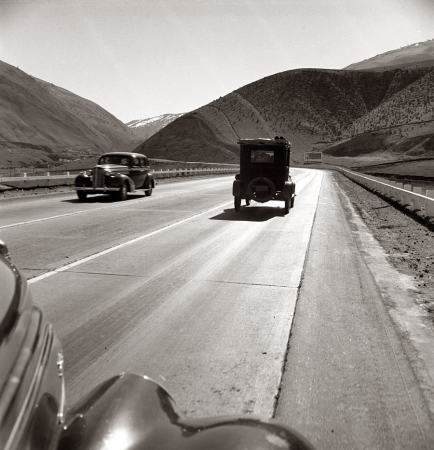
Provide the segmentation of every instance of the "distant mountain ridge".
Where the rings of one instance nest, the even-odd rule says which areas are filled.
[[[415,66],[420,65],[434,65],[434,39],[423,42],[417,43],[406,46],[399,49],[389,51],[360,62],[354,63],[344,68],[343,70],[362,70],[388,67],[405,66],[411,65]]]
[[[165,114],[145,119],[140,119],[127,122],[127,126],[133,130],[134,134],[142,139],[147,139],[154,134],[175,120],[183,115],[183,112],[178,114]]]

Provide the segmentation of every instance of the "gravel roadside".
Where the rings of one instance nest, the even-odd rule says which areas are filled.
[[[349,198],[353,206],[387,254],[389,262],[400,272],[410,276],[414,279],[418,289],[415,300],[427,313],[433,327],[434,324],[434,232],[391,204],[350,180],[339,172],[334,172],[333,175],[337,183]]]

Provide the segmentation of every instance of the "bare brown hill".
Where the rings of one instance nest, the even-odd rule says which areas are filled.
[[[302,162],[304,152],[316,148],[337,156],[353,156],[390,149],[400,154],[430,151],[433,119],[434,93],[433,85],[434,70],[430,67],[410,69],[395,69],[380,71],[327,70],[323,69],[301,69],[279,73],[249,84],[196,110],[193,114],[176,120],[137,148],[154,157],[177,159],[183,154],[191,161],[190,152],[202,156],[202,161],[215,161],[216,154],[229,158],[238,138],[285,136],[293,143],[294,162]]]
[[[108,112],[96,104],[57,86],[35,78],[8,64],[0,61],[0,167],[9,164],[25,166],[40,161],[53,161],[62,156],[72,158],[113,149],[133,147],[138,139],[128,127]]]
[[[422,157],[434,156],[434,69],[429,68],[405,69],[394,69],[381,72],[389,81],[389,85],[383,99],[379,105],[357,119],[341,133],[342,141],[324,150],[325,153],[335,156],[357,156],[376,153],[380,152],[387,159]]]

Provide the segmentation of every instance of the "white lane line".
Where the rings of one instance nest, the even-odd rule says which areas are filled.
[[[200,212],[186,218],[178,222],[170,224],[159,229],[112,247],[105,250],[81,259],[35,277],[28,280],[28,284],[31,284],[49,277],[61,272],[65,271],[112,252],[149,237],[180,225],[195,218],[199,217],[217,209],[220,209],[229,204],[233,204],[233,199],[230,202],[226,202],[205,211]]]

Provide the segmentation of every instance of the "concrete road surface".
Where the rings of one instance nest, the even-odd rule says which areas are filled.
[[[327,172],[292,169],[297,185],[295,207],[285,217],[282,202],[255,203],[235,213],[231,193],[233,176],[158,185],[152,197],[132,197],[125,202],[114,202],[104,197],[91,197],[85,204],[68,195],[0,202],[0,238],[7,242],[14,260],[29,278],[36,303],[44,309],[59,334],[65,351],[67,395],[70,404],[110,375],[126,370],[146,374],[166,387],[179,405],[190,417],[214,414],[252,413],[275,417],[299,430],[320,449],[369,448],[433,448],[432,421],[426,394],[389,316],[377,284],[363,258],[355,234],[354,215]]]

